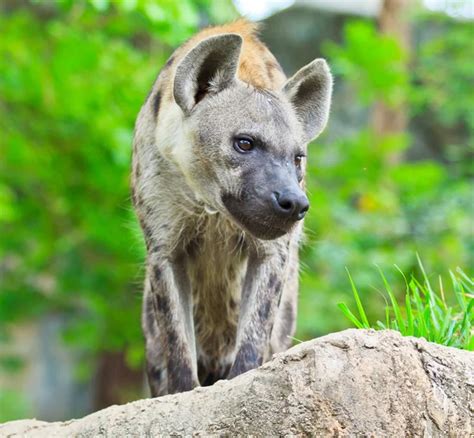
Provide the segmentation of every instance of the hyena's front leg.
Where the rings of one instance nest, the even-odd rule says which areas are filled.
[[[154,296],[151,292],[148,277],[145,282],[145,286],[142,310],[142,328],[145,339],[146,349],[146,372],[152,397],[156,397],[168,394],[166,355],[160,340],[160,331],[158,327],[157,317],[155,309]]]
[[[285,260],[277,256],[264,262],[260,262],[251,257],[248,263],[248,268],[243,290],[237,336],[237,343],[236,356],[228,377],[232,378],[261,365],[264,359],[265,354],[269,348],[270,337],[275,319],[275,315],[282,289],[282,275],[286,266]]]
[[[154,396],[161,395],[166,392],[170,394],[190,390],[198,385],[191,296],[187,281],[180,267],[168,261],[149,256],[147,278],[147,288],[149,288],[146,298],[150,303],[154,313],[158,333],[155,337],[149,338],[152,334],[144,333],[147,337],[147,359],[158,363],[148,363],[147,365],[150,387]],[[162,390],[165,379],[167,383],[167,391]],[[158,340],[159,345],[152,345]]]

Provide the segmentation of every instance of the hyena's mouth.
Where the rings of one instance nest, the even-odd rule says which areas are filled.
[[[267,205],[257,200],[242,200],[230,194],[223,194],[222,199],[223,203],[232,217],[238,224],[252,235],[257,238],[265,240],[270,240],[275,239],[284,235],[291,231],[296,222],[292,220],[284,220],[280,217],[274,214],[271,205]]]

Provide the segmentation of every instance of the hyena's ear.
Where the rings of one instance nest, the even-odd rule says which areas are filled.
[[[302,68],[289,79],[282,89],[289,99],[296,111],[298,118],[302,124],[306,140],[309,141],[318,136],[324,128],[327,122],[329,114],[332,91],[332,77],[328,65],[324,59],[317,59]]]
[[[175,75],[173,92],[175,101],[181,108],[185,114],[189,114],[192,108],[210,91],[219,91],[227,87],[235,80],[238,67],[242,43],[242,37],[236,34],[222,34],[204,39],[186,55],[177,67]]]

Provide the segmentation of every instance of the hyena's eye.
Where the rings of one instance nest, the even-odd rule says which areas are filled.
[[[295,165],[297,168],[301,168],[303,160],[305,156],[306,155],[300,154],[298,155],[296,155],[294,161],[295,161]]]
[[[305,155],[301,154],[297,154],[299,155],[296,155],[294,160],[296,169],[296,173],[298,182],[301,182],[303,178],[303,161],[305,157]]]
[[[249,152],[254,149],[254,139],[248,136],[241,136],[234,138],[234,140],[233,145],[235,150],[241,153],[245,153]]]

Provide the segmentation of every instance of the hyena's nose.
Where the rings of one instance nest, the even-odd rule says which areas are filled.
[[[309,208],[309,202],[305,194],[301,191],[286,190],[286,191],[272,193],[272,202],[274,211],[281,217],[286,219],[299,220],[303,219]]]

